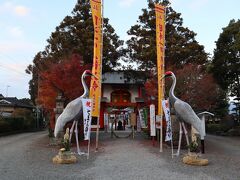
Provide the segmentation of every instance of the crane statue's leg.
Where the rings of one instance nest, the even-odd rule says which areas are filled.
[[[75,129],[75,134],[77,146],[77,151],[79,155],[82,155],[86,153],[81,152],[79,145],[78,134],[78,122],[76,122]]]
[[[187,145],[189,145],[189,141],[187,129],[186,130],[185,124],[186,123],[182,122],[182,126],[184,131],[184,133],[186,137]]]
[[[183,131],[182,130],[182,126],[180,121],[179,124],[179,138],[178,149],[176,155],[177,156],[179,156],[180,152],[181,145],[182,135]]]
[[[72,126],[70,130],[70,136],[69,141],[71,144],[72,133],[73,135],[74,126],[76,125],[76,121],[74,119]]]
[[[188,133],[186,128],[184,122],[182,122],[182,125],[186,139],[188,147],[189,146],[189,142]],[[189,147],[188,150],[189,152]]]

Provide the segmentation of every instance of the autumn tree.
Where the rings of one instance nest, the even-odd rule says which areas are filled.
[[[71,58],[72,54],[78,54],[82,56],[85,64],[92,63],[93,59],[93,48],[94,34],[92,15],[90,9],[90,2],[85,0],[78,0],[73,10],[71,15],[66,16],[50,37],[47,41],[47,45],[45,48],[45,50],[37,53],[33,60],[33,65],[29,65],[26,71],[32,74],[32,78],[29,83],[29,92],[33,101],[34,101],[37,96],[39,73],[48,69],[55,63],[58,63],[64,60]],[[103,40],[104,44],[103,49],[103,72],[110,70],[118,65],[118,60],[122,53],[121,46],[123,43],[115,32],[114,28],[108,23],[110,21],[106,18],[104,18],[103,35]]]
[[[218,109],[220,101],[226,108],[226,103],[224,104],[224,99],[220,99],[222,91],[215,81],[212,75],[207,72],[204,66],[199,65],[197,66],[189,64],[190,65],[186,65],[181,69],[171,69],[174,71],[177,78],[177,82],[175,90],[175,95],[182,100],[190,104],[194,110],[201,111],[205,110],[213,112],[219,113]],[[157,87],[157,79],[155,75],[154,77],[147,81],[145,85],[147,94],[150,96],[154,96],[156,101],[158,96]],[[166,85],[166,96],[169,97],[168,93],[172,83],[172,79],[165,79]],[[224,114],[224,112],[221,113]]]
[[[197,42],[195,38],[196,33],[183,26],[183,20],[180,13],[175,12],[172,8],[168,0],[163,0],[161,3],[166,6],[166,40],[165,59],[166,67],[175,66],[179,68],[183,67],[186,64],[192,63],[197,64],[202,64],[206,63],[207,59],[207,55],[204,50],[204,47]],[[137,62],[140,70],[150,70],[156,67],[156,61],[157,57],[156,52],[156,25],[155,8],[154,3],[159,3],[161,0],[148,0],[148,8],[142,10],[142,15],[140,15],[136,25],[132,26],[128,32],[131,38],[127,42],[127,57],[133,62]]]
[[[61,92],[64,96],[67,102],[80,96],[83,94],[83,88],[81,80],[81,76],[86,69],[91,69],[91,65],[81,65],[79,61],[79,60],[72,58],[74,59],[68,60],[66,60],[59,64],[55,64],[51,66],[49,70],[45,71],[40,74],[40,78],[39,93],[38,104],[42,104],[45,109],[52,110],[56,105],[56,97],[58,92]]]
[[[37,102],[44,110],[46,112],[50,115],[50,127],[53,128],[54,126],[54,111],[53,111],[56,106],[56,98],[59,92],[60,93],[62,94],[65,100],[65,104],[72,100],[82,95],[83,93],[83,88],[81,80],[81,76],[86,69],[91,69],[91,65],[82,65],[80,60],[77,58],[73,58],[69,60],[65,60],[58,64],[54,64],[47,70],[39,74],[40,78],[39,85],[39,89]],[[87,79],[87,84],[90,84],[90,79]]]

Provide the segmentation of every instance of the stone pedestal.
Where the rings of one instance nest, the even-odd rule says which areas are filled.
[[[183,157],[183,163],[190,165],[203,166],[209,165],[208,164],[208,159],[203,159],[199,157],[200,156],[195,153],[190,153],[188,154],[187,155]]]
[[[54,164],[72,164],[77,162],[77,160],[76,156],[72,154],[73,153],[69,151],[65,151],[63,152],[59,151],[58,155],[55,156],[52,160]]]

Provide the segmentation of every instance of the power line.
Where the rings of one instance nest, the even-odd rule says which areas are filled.
[[[0,67],[11,71],[19,74],[26,77],[28,77],[30,76],[26,73],[24,73],[15,69],[16,68],[12,68],[3,64],[0,64]]]
[[[6,58],[17,64],[19,63],[16,59],[8,55],[4,54],[1,52],[0,51],[0,56],[2,56],[4,58],[8,57]],[[26,59],[29,59],[25,57],[23,57]]]

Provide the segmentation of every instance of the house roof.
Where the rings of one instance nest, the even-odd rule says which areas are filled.
[[[11,106],[18,107],[28,108],[32,108],[35,107],[29,104],[24,103],[19,100],[15,97],[1,97],[0,95],[0,106],[4,106],[13,107]]]

